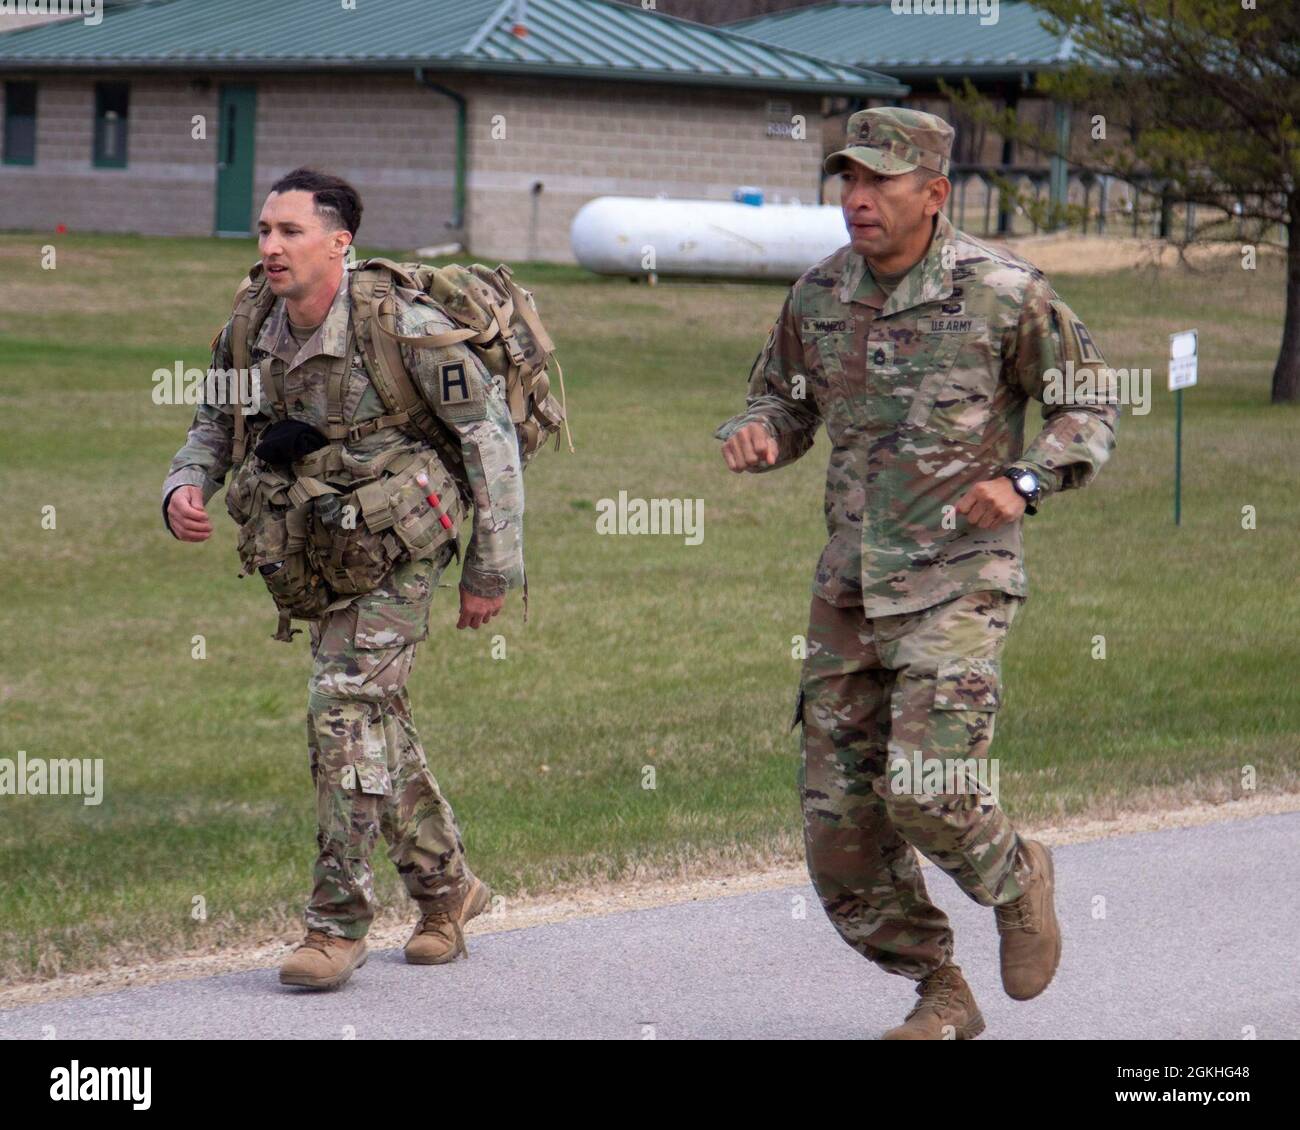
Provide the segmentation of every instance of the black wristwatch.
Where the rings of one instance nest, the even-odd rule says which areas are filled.
[[[1004,471],[1003,475],[1011,480],[1013,486],[1017,492],[1026,502],[1025,513],[1032,516],[1037,512],[1035,504],[1042,497],[1042,485],[1038,476],[1034,471],[1021,467],[1011,467]]]

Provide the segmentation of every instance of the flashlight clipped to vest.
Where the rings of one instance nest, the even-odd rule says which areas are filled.
[[[416,475],[415,481],[422,491],[426,491],[426,500],[437,515],[440,523],[444,528],[450,531],[454,528],[453,522],[443,510],[440,498],[437,493],[430,490],[428,475],[422,472]]]

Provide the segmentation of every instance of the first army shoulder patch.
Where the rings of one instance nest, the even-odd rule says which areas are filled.
[[[484,419],[487,413],[485,390],[477,373],[465,358],[441,363],[438,367],[437,384],[441,413],[446,419],[457,422],[469,422]]]
[[[1067,304],[1059,300],[1053,300],[1050,305],[1058,323],[1066,359],[1073,358],[1077,364],[1085,365],[1104,364],[1104,358],[1085,325],[1080,321]]]

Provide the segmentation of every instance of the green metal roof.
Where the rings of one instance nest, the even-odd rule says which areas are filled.
[[[524,36],[513,34],[517,0],[362,0],[350,11],[335,0],[158,0],[108,6],[98,27],[76,20],[0,34],[0,68],[255,68],[263,70],[364,68],[389,70],[413,66],[442,70],[653,81],[827,93],[898,95],[906,91],[894,80],[852,64],[832,62],[796,50],[762,43],[736,33],[605,0],[527,0]]]
[[[726,25],[731,29],[774,45],[807,52],[835,61],[869,66],[908,80],[935,75],[1003,76],[1059,67],[1071,59],[1070,40],[1050,34],[1041,24],[1042,13],[1021,0],[999,0],[995,23],[982,24],[975,1],[969,0],[963,13],[933,14],[892,10],[890,0],[866,2],[834,2]]]

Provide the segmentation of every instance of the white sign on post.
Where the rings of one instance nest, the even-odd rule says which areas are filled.
[[[1168,388],[1172,391],[1193,386],[1197,383],[1197,330],[1189,330],[1170,335],[1170,354]]]

